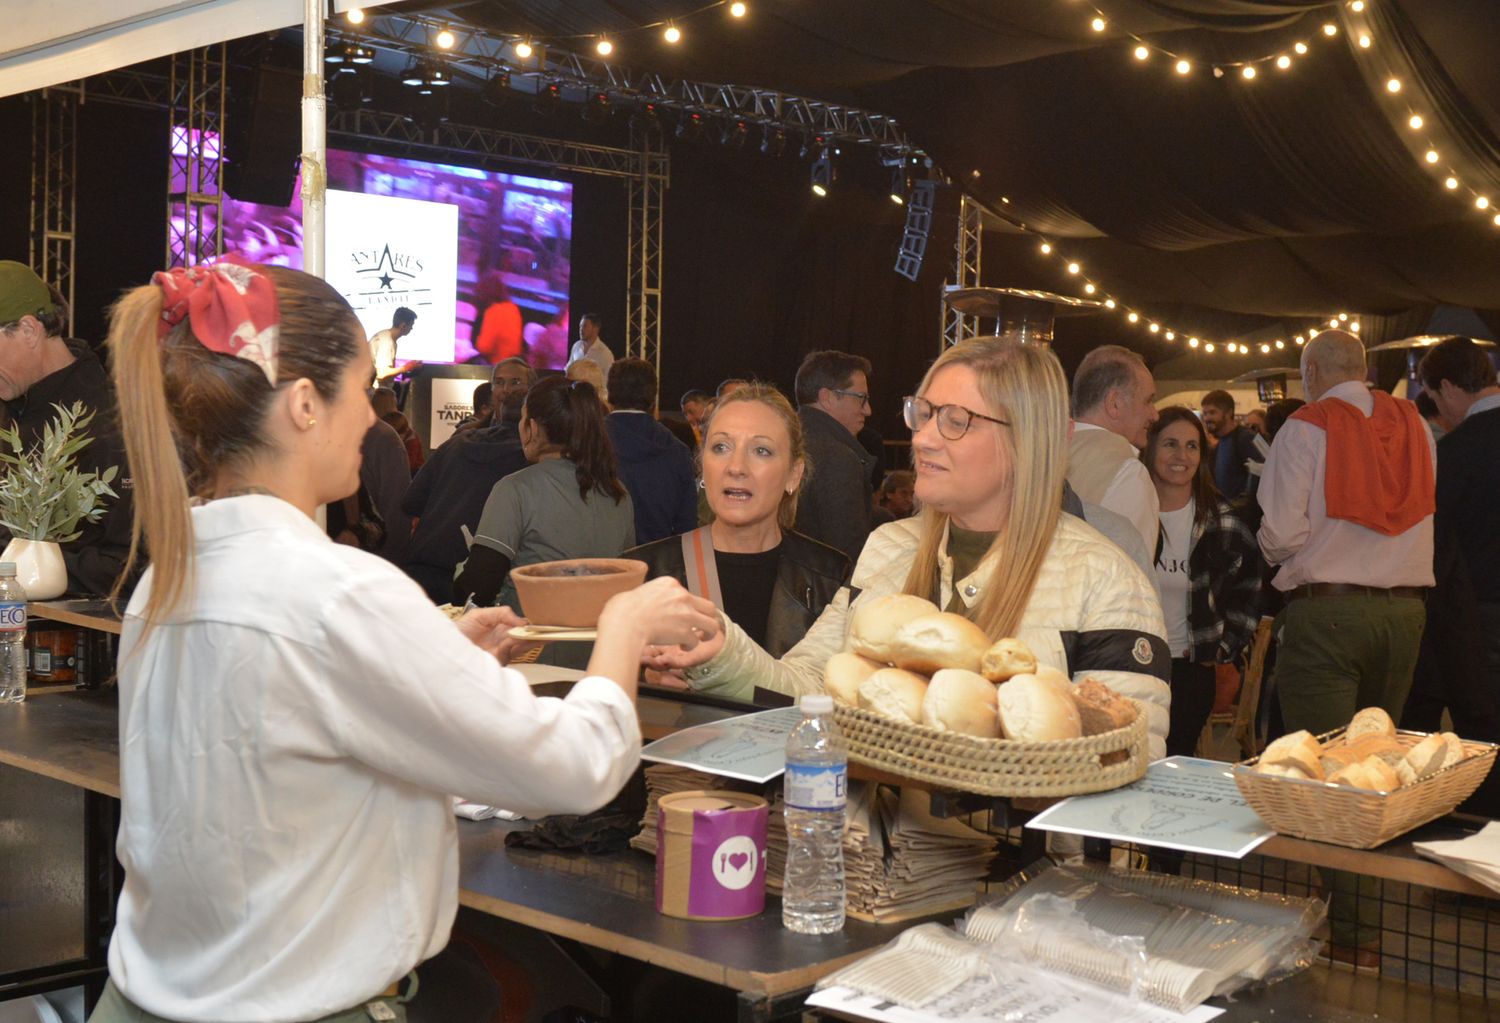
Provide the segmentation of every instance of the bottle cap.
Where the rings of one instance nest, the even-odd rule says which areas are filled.
[[[0,578],[13,578],[17,576],[17,567],[15,562],[0,562]]]
[[[799,700],[799,706],[804,716],[809,716],[832,713],[834,706],[833,697],[827,694],[803,694]]]

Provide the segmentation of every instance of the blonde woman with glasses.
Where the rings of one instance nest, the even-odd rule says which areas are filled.
[[[660,670],[677,669],[698,690],[745,699],[756,685],[789,695],[820,691],[826,659],[847,647],[852,606],[892,592],[919,595],[974,621],[993,639],[1014,636],[1026,641],[1041,662],[1067,672],[1076,680],[1093,677],[1148,705],[1152,757],[1163,756],[1168,725],[1170,663],[1161,611],[1151,581],[1123,552],[1082,521],[1061,511],[1069,425],[1066,379],[1055,357],[1045,349],[1002,338],[986,338],[951,347],[932,365],[915,394],[904,400],[904,418],[911,431],[919,515],[880,527],[872,534],[854,570],[851,584],[827,607],[802,642],[776,661],[730,622],[724,632],[686,652],[672,648],[648,648],[648,664]]]

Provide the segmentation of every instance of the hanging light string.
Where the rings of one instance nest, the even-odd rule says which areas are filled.
[[[1393,66],[1393,57],[1400,49],[1390,45],[1374,51],[1365,41],[1374,38],[1367,4],[1374,0],[1367,0],[1356,10],[1350,5],[1348,16],[1348,34],[1361,44],[1355,55],[1368,54],[1365,70],[1379,101],[1394,108],[1396,118],[1401,121],[1409,147],[1423,169],[1440,181],[1445,193],[1464,200],[1472,213],[1485,217],[1495,228],[1500,228],[1500,195],[1474,183],[1474,178],[1462,175],[1452,157],[1461,150],[1456,139],[1439,140],[1444,119],[1433,97],[1418,95],[1418,77]]]
[[[508,34],[511,47],[519,61],[529,60],[536,52],[550,44],[564,44],[587,41],[592,43],[595,53],[602,58],[616,56],[620,40],[659,30],[664,43],[675,46],[685,38],[682,23],[718,9],[725,9],[730,18],[741,21],[749,14],[749,7],[745,0],[714,0],[675,17],[661,19],[614,32],[596,32],[544,35]],[[457,41],[450,27],[434,21],[431,26],[437,29],[436,41],[439,49],[451,50]],[[363,23],[367,17],[379,17],[378,13],[368,14],[357,7],[346,12],[347,22],[356,25]],[[420,20],[420,16],[408,15],[408,17]]]
[[[1198,61],[1190,55],[1160,45],[1134,32],[1124,31],[1120,34],[1127,40],[1133,61],[1138,64],[1149,64],[1154,60],[1170,67],[1177,75],[1187,77],[1207,68],[1215,78],[1235,77],[1243,81],[1253,81],[1264,73],[1286,72],[1311,52],[1313,46],[1332,42],[1341,34],[1338,22],[1326,19],[1311,33],[1273,51],[1244,59],[1225,61]],[[1106,12],[1092,2],[1086,7],[1091,14],[1086,27],[1093,33],[1100,36],[1111,29],[1112,23]],[[1368,0],[1340,0],[1327,6],[1334,8],[1342,5],[1357,13],[1363,12]]]

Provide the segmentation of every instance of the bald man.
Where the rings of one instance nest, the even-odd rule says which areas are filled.
[[[1423,594],[1433,583],[1434,444],[1414,405],[1368,388],[1364,344],[1354,335],[1332,329],[1316,336],[1304,349],[1300,365],[1309,404],[1296,411],[1276,435],[1262,475],[1257,498],[1265,514],[1258,536],[1266,560],[1278,568],[1272,583],[1288,600],[1274,627],[1279,646],[1274,681],[1287,730],[1306,729],[1315,735],[1345,725],[1357,710],[1378,705],[1398,720],[1409,690],[1425,620]],[[1335,895],[1331,911],[1331,956],[1365,966],[1379,955],[1379,903],[1368,897],[1356,899],[1353,876],[1327,873]]]

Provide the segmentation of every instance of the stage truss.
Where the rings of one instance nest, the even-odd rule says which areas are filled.
[[[225,96],[226,45],[218,45],[173,55],[167,93],[169,133],[166,257],[168,267],[189,266],[213,260],[223,253],[222,222],[222,141],[225,122]],[[125,72],[104,77],[115,78]]]
[[[74,305],[76,258],[75,230],[77,189],[77,110],[84,97],[81,82],[42,90],[33,103],[29,237],[29,266],[62,294],[70,313]]]
[[[962,193],[960,200],[958,231],[955,244],[954,279],[951,283],[961,288],[980,287],[983,216],[982,206]],[[943,348],[949,347],[959,342],[978,336],[979,317],[965,315],[942,302],[941,309]]]
[[[663,134],[657,126],[633,124],[631,128],[632,147],[637,157],[637,172],[628,180],[629,230],[629,276],[626,317],[627,329],[626,354],[650,362],[660,379],[663,226],[665,193],[669,183],[669,159]]]

